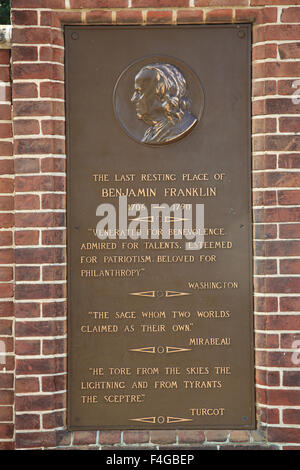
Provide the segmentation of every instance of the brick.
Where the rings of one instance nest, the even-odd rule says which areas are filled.
[[[295,153],[296,154],[282,154],[278,156],[278,167],[281,168],[300,168],[300,152],[299,154]]]
[[[5,214],[0,214],[0,227],[3,228],[8,228],[13,227],[14,221],[14,216],[13,214],[3,213]]]
[[[252,122],[252,131],[254,134],[257,133],[267,133],[276,132],[277,127],[277,123],[275,118],[266,118],[264,119],[253,119]]]
[[[300,376],[298,371],[284,371],[283,376],[283,385],[289,387],[299,387],[300,385]],[[291,403],[292,406],[295,404]]]
[[[14,198],[9,196],[0,196],[0,210],[5,211],[13,210],[14,206]],[[3,228],[2,226],[1,228]]]
[[[81,23],[81,12],[77,12],[65,10],[65,11],[56,12],[52,11],[42,11],[41,14],[41,25],[46,26],[50,26],[58,28],[60,28],[65,24],[77,23]]]
[[[17,375],[49,374],[58,373],[65,371],[65,360],[62,358],[47,358],[43,359],[18,359],[16,362],[16,371]],[[44,397],[43,395],[43,399],[47,405],[51,408],[47,408],[52,410],[50,401],[48,396]],[[42,407],[41,409],[48,409]],[[28,411],[30,408],[30,404],[29,406]],[[34,410],[34,408],[31,409]]]
[[[40,307],[39,303],[29,302],[27,303],[23,302],[21,303],[17,303],[15,307],[15,314],[16,318],[35,318],[40,316]]]
[[[160,10],[162,11],[148,11],[147,14],[147,23],[152,24],[162,24],[166,23],[167,24],[171,24],[172,22],[172,12],[170,11],[166,11]]]
[[[154,430],[156,431],[151,431],[151,442],[154,444],[171,444],[176,442],[176,432],[171,430],[166,431],[162,430]]]
[[[12,243],[12,232],[10,231],[1,231],[0,234],[0,246],[10,246]]]
[[[195,23],[197,24],[203,22],[203,10],[197,9],[199,10],[178,10],[177,13],[177,23],[180,24],[190,24]]]
[[[111,8],[112,6],[111,0],[70,0],[70,8],[90,8]],[[127,8],[128,4],[127,0],[114,0],[113,5],[114,8]]]
[[[267,41],[278,40],[296,40],[300,38],[300,33],[298,25],[284,25],[278,24],[276,25],[272,25],[264,26],[260,28],[256,35],[255,42]],[[274,0],[275,2],[280,0]],[[283,2],[280,3],[283,4]],[[271,0],[266,0],[269,1]]]
[[[36,120],[32,120],[28,119],[28,120],[23,119],[25,120],[20,120],[14,121],[14,135],[30,135],[39,134],[40,132],[40,126],[38,121]]]
[[[65,8],[65,0],[11,0],[12,9],[13,8],[42,8],[40,7],[47,8],[51,8],[56,9]]]
[[[41,97],[46,98],[51,98],[64,99],[65,95],[64,85],[62,83],[48,82],[41,82],[40,85],[40,93]],[[60,115],[64,116],[63,114]]]
[[[14,352],[14,338],[10,337],[0,337],[1,341],[3,341],[3,342],[5,346],[5,351],[8,352]],[[10,374],[6,374],[5,377],[10,377]],[[2,383],[0,377],[0,388]],[[4,388],[6,388],[5,386]],[[9,386],[8,388],[10,388]]]
[[[63,412],[52,412],[54,413],[49,413],[43,414],[42,419],[43,428],[46,429],[51,429],[55,428],[62,427],[65,425],[64,414]],[[69,440],[66,442],[65,440],[65,445],[66,445],[70,444],[71,440],[70,436],[69,435]],[[64,445],[63,444],[59,438],[59,442],[57,442],[57,446],[62,445]]]
[[[300,274],[300,259],[293,259],[289,260],[280,260],[280,273],[283,274]]]
[[[39,340],[22,341],[18,340],[16,342],[16,354],[20,356],[24,356],[28,355],[32,356],[41,354],[41,345]]]
[[[256,317],[255,322],[257,329],[263,329],[271,331],[272,330],[300,330],[300,318],[295,315],[286,315],[282,314],[276,315],[269,315],[268,316],[260,315]],[[275,354],[274,358],[278,357],[277,356]],[[285,360],[284,356],[282,360]],[[280,352],[279,357],[280,358]]]
[[[66,303],[64,302],[48,302],[44,304],[43,305],[42,309],[43,317],[58,317],[65,316],[66,314]]]
[[[52,447],[56,447],[56,436],[54,431],[52,432],[27,432],[23,433],[21,432],[17,433],[16,438],[16,449],[29,448],[37,448]]]
[[[0,409],[0,421],[2,422],[6,422],[13,421],[13,407],[11,406],[1,406]]]
[[[65,177],[61,176],[47,175],[41,176],[24,176],[16,177],[15,182],[16,190],[17,192],[40,191],[64,191],[65,187]]]
[[[268,428],[268,438],[270,442],[282,442],[287,443],[287,442],[291,443],[292,442],[299,443],[300,439],[300,429],[295,428],[279,427],[272,427]]]
[[[228,436],[228,431],[222,431],[215,430],[211,431],[206,431],[206,437],[207,441],[214,442],[224,442],[227,440]]]
[[[230,441],[233,442],[248,442],[250,438],[250,434],[249,431],[244,431],[238,430],[240,431],[231,431],[230,434]]]
[[[26,139],[21,139],[19,138],[14,140],[15,154],[47,154],[51,153],[58,154],[65,154],[65,144],[63,139],[47,138],[42,138],[32,139],[34,138]]]
[[[300,150],[300,136],[292,134],[290,135],[286,135],[280,134],[278,135],[272,134],[264,136],[254,136],[253,141],[254,146],[253,150],[256,151],[291,151],[291,152]]]
[[[62,102],[46,101],[15,101],[14,106],[14,115],[17,116],[27,116],[25,117],[32,116],[64,116],[64,105]]]
[[[272,386],[280,386],[280,374],[278,371],[270,372],[272,371],[257,370],[256,373],[256,383],[261,385]]]
[[[10,63],[10,52],[12,51],[3,49],[0,52],[0,64],[3,65],[9,65]]]
[[[37,25],[38,21],[37,11],[16,10],[12,10],[12,23],[16,25],[22,25],[20,26],[27,25]]]
[[[281,334],[281,342],[280,344],[282,349],[295,349],[295,341],[300,341],[300,333],[288,333],[286,334]],[[296,343],[299,345],[300,345],[300,343]],[[299,352],[300,354],[300,350],[299,348]],[[300,376],[299,379],[300,381]]]
[[[285,8],[283,9],[281,14],[280,21],[283,23],[299,23],[300,21],[300,8],[298,7],[292,7],[288,8]]]
[[[121,437],[121,432],[119,431],[100,431],[99,434],[99,443],[102,444],[116,444],[120,443]]]
[[[237,7],[244,6],[248,6],[248,0],[226,0],[226,2],[223,0],[195,0],[195,6],[224,6],[225,3],[227,7],[228,6],[239,6]]]
[[[43,284],[29,285],[16,285],[15,292],[15,297],[17,300],[36,299],[47,299],[60,298],[65,297],[65,286],[61,284]]]
[[[13,302],[9,301],[0,301],[0,317],[7,317],[14,316],[14,306]]]
[[[284,44],[278,44],[278,50],[280,58],[281,59],[283,59],[300,58],[300,44],[298,43],[288,43]]]
[[[0,422],[0,439],[11,439],[13,438],[14,430],[14,425],[12,424],[3,423],[2,425]]]
[[[15,326],[16,332],[17,337],[37,337],[42,336],[40,337],[51,336],[58,336],[62,335],[66,333],[66,327],[64,321],[48,321],[42,320],[40,321],[17,321]]]
[[[10,156],[13,154],[12,149],[12,142],[6,141],[0,141],[0,154],[2,157],[6,156]],[[1,111],[1,107],[0,105],[0,109]]]
[[[15,241],[16,245],[37,245],[39,241],[39,232],[36,230],[19,230],[15,232]]]
[[[254,220],[258,223],[263,222],[267,223],[272,222],[297,222],[299,219],[300,212],[298,207],[294,208],[276,208],[254,209]]]
[[[42,124],[42,133],[48,135],[64,135],[65,133],[65,123],[64,121],[54,120],[43,120],[41,124]]]
[[[261,278],[263,277],[255,279],[254,284],[257,292],[274,293],[295,293],[300,292],[300,278],[291,277],[277,278]]]
[[[18,46],[14,45],[12,49],[12,59],[14,63],[18,61],[27,62],[37,61],[38,59],[38,48],[35,46]],[[13,88],[18,87],[22,84],[14,84]]]
[[[53,62],[57,62],[63,64],[64,64],[64,50],[62,49],[57,48],[48,46],[43,46],[41,47],[40,48],[40,61]]]
[[[276,274],[277,272],[277,260],[269,259],[265,260],[256,260],[254,267],[254,273],[255,275],[272,274]]]
[[[19,430],[27,430],[25,429],[31,430],[36,429],[40,429],[40,416],[37,414],[21,414],[23,415],[18,415],[17,414],[15,423],[16,425],[16,429]]]
[[[3,175],[7,174],[5,175],[13,174],[14,172],[14,161],[10,159],[0,159],[0,173]]]
[[[0,192],[3,193],[12,193],[14,190],[14,183],[13,179],[4,178],[0,178]]]
[[[39,391],[39,379],[34,377],[30,377],[26,378],[22,377],[22,378],[17,377],[16,380],[16,393],[34,393]]]
[[[95,444],[96,442],[97,433],[92,431],[75,431],[74,434],[73,441],[73,445],[80,445],[91,444]]]
[[[205,439],[205,436],[204,431],[190,430],[187,431],[178,431],[178,440],[180,444],[203,443]]]
[[[0,67],[0,80],[3,82],[9,82],[10,80],[10,72],[9,67]]]
[[[66,267],[62,266],[45,266],[43,267],[42,276],[43,280],[47,281],[54,280],[65,280],[66,278]]]
[[[12,38],[14,44],[51,44],[52,42],[51,28],[29,27],[27,28],[14,28],[13,31],[13,40]]]
[[[40,209],[40,201],[39,196],[30,194],[28,195],[23,194],[25,195],[16,195],[15,200],[15,209],[18,210],[27,210]]]
[[[294,133],[300,132],[300,118],[294,117],[289,117],[285,118],[280,118],[279,121],[279,128],[280,132],[296,132]]]
[[[281,224],[279,228],[279,238],[285,239],[300,238],[300,224],[293,223],[291,224]]]
[[[0,139],[5,138],[11,138],[12,136],[12,125],[9,123],[0,123]]]
[[[233,15],[233,11],[229,9],[215,9],[206,12],[206,22],[217,22],[232,21]]]
[[[0,264],[12,264],[13,262],[13,250],[11,249],[0,249]]]
[[[123,438],[124,443],[129,444],[135,444],[139,443],[140,444],[149,442],[150,435],[150,431],[136,431],[126,430],[128,431],[124,431]]]
[[[14,159],[15,163],[15,173],[19,174],[30,173],[39,173],[40,169],[40,163],[38,158],[29,158],[24,157],[20,158],[16,158]]]
[[[64,230],[48,230],[42,232],[42,241],[43,245],[64,245],[66,242],[66,231]]]
[[[278,256],[286,256],[284,257],[293,256],[298,256],[300,247],[300,241],[291,241],[287,242],[283,241],[268,241],[267,243],[261,242],[256,242],[255,244],[256,252],[257,256],[267,256],[271,257]]]
[[[276,193],[275,191],[254,191],[253,193],[253,197],[252,201],[254,206],[259,206],[276,205],[277,202]]]
[[[13,374],[1,373],[0,374],[0,389],[12,389],[14,385],[14,379]],[[2,337],[1,340],[3,341]]]
[[[3,283],[1,284],[0,285],[0,296],[1,298],[5,298],[12,297],[13,295],[13,284],[9,283]]]
[[[287,95],[294,106],[298,104],[297,102],[299,97],[298,98],[299,91],[299,87],[297,84],[298,82],[293,79],[289,80],[290,79],[281,79],[283,80],[278,80],[278,94],[281,95]],[[292,100],[293,96],[297,101],[293,102]]]
[[[14,99],[23,98],[34,98],[38,97],[38,88],[36,84],[34,83],[15,83],[13,87],[13,97]],[[15,125],[16,123],[18,121],[15,121]]]
[[[0,442],[0,450],[15,450],[15,443],[12,441],[2,441],[4,442]]]
[[[288,312],[299,311],[300,309],[300,297],[296,297],[290,296],[292,297],[281,297],[280,300],[280,311],[284,312]]]
[[[298,425],[300,421],[300,410],[298,409],[285,409],[287,410],[283,410],[283,423],[286,424],[293,424]]]
[[[0,107],[0,113],[2,120],[11,120],[12,114],[11,105],[9,104],[1,104]]]
[[[48,158],[43,158],[41,161],[41,171],[44,172],[51,172],[51,173],[55,172],[59,172],[64,173],[66,170],[66,162],[65,158],[57,157],[52,157]]]
[[[60,446],[67,446],[71,443],[71,439],[72,433],[64,430],[60,430],[56,431],[56,442],[57,447]],[[48,415],[44,415],[46,420],[46,416]]]
[[[86,14],[86,19],[87,23],[94,23],[107,24],[111,24],[112,22],[112,13],[111,11],[101,10],[97,10],[93,11],[88,11]]]
[[[40,278],[40,269],[39,267],[23,266],[16,266],[15,270],[16,280],[17,281],[30,281],[39,280]]]
[[[116,12],[116,23],[119,24],[125,23],[126,24],[142,24],[143,20],[142,13],[141,11],[122,10]]]
[[[64,209],[66,206],[66,198],[64,194],[45,194],[43,195],[42,196],[42,209]]]
[[[66,375],[60,375],[58,376],[48,376],[42,377],[42,390],[43,392],[47,392],[64,391],[66,388]]]
[[[283,191],[278,191],[278,204],[281,205],[299,205],[300,201],[300,191],[292,190],[286,190],[288,191],[281,190]]]
[[[277,238],[277,226],[272,224],[261,224],[257,225],[257,223],[254,227],[254,239],[257,240],[261,239],[266,240]]]
[[[64,354],[66,351],[66,340],[64,339],[58,339],[54,340],[44,340],[43,343],[43,355]],[[62,389],[66,388],[65,387],[65,383],[63,387]]]
[[[50,248],[46,247],[44,248],[17,248],[15,257],[16,261],[16,264],[27,264],[60,263],[64,261],[64,250],[60,248]]]
[[[0,405],[13,405],[14,401],[14,391],[12,390],[1,390],[0,397]]]
[[[12,321],[10,320],[5,320],[1,319],[0,322],[0,335],[11,335],[12,333]]]
[[[33,213],[31,212],[27,213],[23,213],[19,213],[15,214],[15,223],[16,227],[53,227],[62,226],[65,224],[64,220],[66,215],[62,213],[44,212],[46,213]]]

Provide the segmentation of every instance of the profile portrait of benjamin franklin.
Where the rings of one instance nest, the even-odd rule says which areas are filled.
[[[187,134],[196,124],[198,120],[190,111],[190,102],[187,96],[187,88],[186,81],[181,71],[173,65],[164,63],[154,63],[142,67],[135,77],[135,88],[130,101],[135,104],[137,118],[141,120],[149,126],[146,130],[141,142],[148,144],[160,144],[169,143],[177,140]]]

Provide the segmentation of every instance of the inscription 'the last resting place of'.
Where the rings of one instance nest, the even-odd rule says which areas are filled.
[[[162,27],[100,27],[66,26],[67,180],[68,309],[68,427],[75,430],[118,429],[253,429],[255,425],[254,393],[251,210],[250,86],[251,27],[245,24]]]

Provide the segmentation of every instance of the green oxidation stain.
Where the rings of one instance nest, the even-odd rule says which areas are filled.
[[[0,25],[3,25],[10,24],[10,0],[0,0]]]

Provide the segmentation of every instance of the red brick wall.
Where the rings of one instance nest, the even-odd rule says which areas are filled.
[[[10,50],[2,49],[0,53],[0,174],[0,292],[0,449],[14,449],[14,371],[15,366],[14,357],[14,318],[13,297],[14,261],[13,238],[14,216],[14,165],[12,147],[12,126],[11,103],[10,62],[11,55]]]
[[[300,206],[300,135],[300,95],[298,101],[296,93],[300,86],[296,81],[300,66],[300,0],[74,0],[12,0],[13,38],[12,56],[15,193],[14,215],[15,221],[14,241],[11,240],[13,210],[8,194],[13,192],[13,185],[10,152],[9,115],[4,120],[1,162],[2,209],[0,235],[4,237],[0,260],[5,265],[1,270],[1,333],[9,345],[9,367],[13,369],[12,318],[12,262],[10,244],[14,243],[15,277],[15,444],[16,448],[140,448],[264,448],[300,449],[300,378],[299,369],[300,313]],[[66,341],[65,218],[64,49],[63,24],[196,24],[253,22],[253,184],[255,261],[255,310],[256,388],[258,429],[254,431],[129,431],[67,432],[65,425],[66,397]],[[1,373],[1,397],[0,420],[12,422],[13,388],[11,372]],[[11,424],[4,423],[0,429],[1,446],[11,446],[13,437]]]

